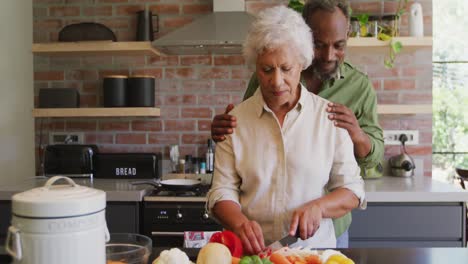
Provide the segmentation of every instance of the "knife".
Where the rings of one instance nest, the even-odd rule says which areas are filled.
[[[292,236],[288,234],[288,235],[274,242],[267,247],[268,248],[272,251],[275,251],[286,246],[292,248],[298,241],[298,237],[294,236]]]

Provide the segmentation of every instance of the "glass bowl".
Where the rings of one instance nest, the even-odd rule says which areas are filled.
[[[111,233],[110,236],[110,241],[106,243],[106,264],[147,264],[152,250],[152,241],[149,237],[137,234],[123,233]]]

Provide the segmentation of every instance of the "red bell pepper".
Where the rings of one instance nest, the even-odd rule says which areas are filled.
[[[230,231],[226,230],[225,231],[219,232],[216,233],[212,235],[209,242],[221,243],[222,244],[226,246],[230,251],[232,256],[238,258],[242,257],[243,253],[243,248],[242,243],[239,237],[234,233]]]

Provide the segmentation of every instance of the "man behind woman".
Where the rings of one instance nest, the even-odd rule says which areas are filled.
[[[285,7],[279,6],[261,12],[251,27],[244,46],[244,54],[247,61],[255,65],[260,89],[250,98],[239,105],[230,113],[237,118],[237,127],[231,135],[227,135],[225,141],[217,144],[216,161],[213,183],[208,198],[208,207],[214,216],[227,228],[235,232],[241,239],[247,252],[257,253],[264,249],[265,245],[281,238],[288,233],[294,235],[297,228],[304,245],[316,247],[336,247],[335,234],[331,218],[341,217],[356,207],[365,208],[363,183],[354,155],[352,141],[347,131],[334,125],[328,118],[327,113],[328,101],[308,92],[300,82],[301,72],[311,64],[313,57],[312,35],[310,29],[299,14]]]

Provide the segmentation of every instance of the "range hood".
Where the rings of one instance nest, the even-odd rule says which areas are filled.
[[[221,0],[214,0],[214,12],[198,19],[193,22],[174,31],[152,42],[153,46],[163,53],[169,55],[184,55],[207,54],[215,53],[218,54],[240,54],[242,51],[242,46],[248,31],[249,27],[253,20],[253,16],[245,12],[245,6],[244,1],[234,0],[228,0],[229,3],[223,5]],[[237,7],[231,9],[232,3],[236,3]],[[219,7],[220,3],[223,6]],[[239,7],[242,9],[240,12]]]

